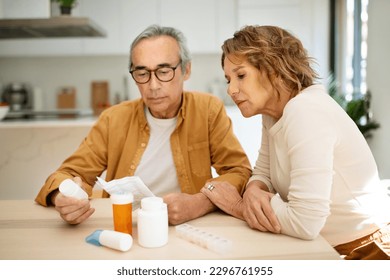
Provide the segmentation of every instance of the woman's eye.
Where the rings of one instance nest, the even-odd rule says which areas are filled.
[[[237,75],[238,79],[243,79],[245,76],[245,74],[241,74]]]

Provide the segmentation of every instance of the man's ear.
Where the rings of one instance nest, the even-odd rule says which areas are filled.
[[[186,64],[184,78],[185,81],[189,79],[191,74],[191,62],[189,62]]]

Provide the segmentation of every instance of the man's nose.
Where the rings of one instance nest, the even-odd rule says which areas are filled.
[[[155,74],[155,72],[151,72],[150,74],[151,76],[149,82],[149,84],[150,88],[154,89],[159,87],[160,86],[160,82],[157,78]]]

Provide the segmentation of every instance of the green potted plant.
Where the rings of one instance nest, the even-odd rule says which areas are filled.
[[[331,97],[342,107],[351,118],[355,122],[359,129],[366,139],[372,138],[372,131],[380,127],[380,124],[373,119],[370,109],[371,95],[370,91],[367,91],[367,93],[359,98],[356,98],[351,100],[347,100],[346,95],[338,93],[337,83],[332,74],[329,78],[328,87],[328,92]]]
[[[60,11],[62,15],[70,15],[71,13],[72,8],[76,5],[77,1],[75,0],[52,0],[52,2],[54,2],[58,3],[59,7],[60,7]]]

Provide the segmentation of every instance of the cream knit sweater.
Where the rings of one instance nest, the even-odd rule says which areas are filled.
[[[257,162],[250,180],[259,180],[264,182],[272,192],[278,193],[271,199],[271,204],[281,224],[283,234],[305,239],[311,239],[320,234],[333,246],[351,241],[368,234],[385,224],[390,222],[390,200],[381,187],[376,164],[374,158],[366,141],[354,123],[345,112],[327,93],[324,87],[320,85],[315,85],[306,89],[288,102],[284,110],[282,118],[277,121],[268,116],[263,116],[263,123],[262,142]]]

